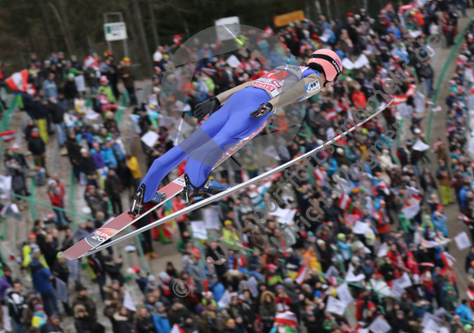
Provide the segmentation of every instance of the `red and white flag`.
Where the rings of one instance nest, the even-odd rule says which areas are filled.
[[[299,284],[301,286],[304,282],[307,271],[307,268],[304,264],[299,270],[295,278],[295,282]]]
[[[416,206],[419,206],[421,202],[422,198],[420,196],[413,194],[411,196],[411,203]]]
[[[172,328],[171,333],[187,333],[182,329],[176,324],[174,324]]]
[[[473,291],[468,288],[467,287],[466,291],[468,298],[472,301],[474,301],[474,291]]]
[[[0,137],[3,141],[8,142],[14,140],[16,137],[14,130],[9,130],[0,133]]]
[[[169,332],[172,333],[186,333],[186,331],[181,328],[176,324],[174,324],[171,331]],[[194,330],[194,331],[191,332],[193,333],[198,333],[198,330]]]
[[[90,67],[95,68],[93,69],[97,69],[99,68],[99,64],[96,61],[92,56],[86,56],[83,63],[83,68],[84,70]]]
[[[352,201],[349,195],[345,193],[343,193],[340,197],[338,201],[338,205],[341,209],[346,210],[348,209]]]
[[[36,93],[36,90],[32,84],[28,83],[28,81],[29,73],[27,69],[20,71],[13,74],[5,80],[6,83],[12,91],[28,93],[28,94],[33,95]]]
[[[285,312],[277,314],[275,317],[275,323],[285,325],[296,327],[298,327],[297,317],[296,316],[293,312],[289,311],[285,311]],[[170,332],[173,333],[175,332]]]
[[[326,115],[325,117],[326,121],[331,121],[335,119],[336,119],[337,115],[337,113],[335,109],[331,109],[329,110],[328,110]]]
[[[264,32],[262,36],[265,38],[271,37],[269,36],[272,35],[273,33],[273,31],[271,27],[269,26],[267,26],[264,30]]]
[[[450,126],[446,128],[445,134],[448,136],[449,136],[451,132],[455,132],[456,130],[456,126],[457,125],[454,124],[450,125]]]
[[[398,105],[406,102],[409,97],[413,95],[416,91],[416,86],[410,84],[409,87],[409,88],[405,94],[403,95],[395,95],[392,105]]]
[[[182,35],[174,35],[173,38],[173,42],[178,45],[180,45],[181,41],[184,36]]]
[[[326,172],[319,167],[313,171],[314,178],[315,177],[323,186],[325,182],[325,180],[327,177]]]
[[[389,195],[390,193],[390,191],[387,185],[382,181],[380,182],[376,185],[377,188],[382,190],[386,195]]]
[[[442,260],[446,267],[451,267],[456,263],[456,259],[451,255],[447,252],[446,251],[442,253],[441,252],[441,256]]]
[[[465,222],[470,222],[470,219],[464,214],[462,214],[458,216],[459,219]]]

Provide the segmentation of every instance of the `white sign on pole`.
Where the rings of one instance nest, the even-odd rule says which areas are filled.
[[[374,320],[370,326],[368,328],[371,332],[376,333],[384,333],[388,332],[391,328],[389,324],[383,319],[379,317],[378,318]]]
[[[149,131],[144,135],[142,136],[141,141],[142,141],[148,146],[152,148],[153,148],[156,143],[158,140],[159,136],[156,132],[150,131]]]
[[[336,288],[337,294],[339,298],[343,303],[347,305],[353,302],[354,300],[351,295],[348,287],[347,283],[345,283]]]
[[[136,311],[136,308],[132,298],[128,290],[126,290],[125,293],[123,301],[123,306],[128,309],[132,311]]]
[[[127,34],[125,22],[117,22],[113,23],[105,23],[104,26],[105,37],[106,41],[112,41],[123,40],[127,39]]]
[[[329,296],[326,308],[326,311],[332,313],[340,315],[344,315],[344,311],[347,305],[341,301],[331,296]]]
[[[239,17],[234,16],[232,17],[222,18],[215,21],[217,38],[221,41],[230,40],[234,39],[236,37],[241,33],[241,29]]]
[[[463,232],[455,236],[455,241],[459,249],[462,250],[471,246],[471,244],[469,238],[465,232]]]

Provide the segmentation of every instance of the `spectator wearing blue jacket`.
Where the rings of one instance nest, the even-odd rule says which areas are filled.
[[[221,299],[224,294],[225,290],[225,289],[224,285],[220,282],[218,277],[217,275],[213,275],[211,281],[209,282],[208,289],[209,290],[213,293],[213,298],[217,304]]]
[[[42,89],[45,96],[48,100],[50,97],[54,97],[57,101],[58,97],[58,91],[56,83],[54,79],[55,78],[55,74],[53,73],[49,73],[48,78],[44,80]]]
[[[272,49],[269,54],[271,67],[274,68],[279,66],[283,64],[284,62],[283,58],[277,49],[277,48],[276,44]]]
[[[53,286],[51,280],[53,277],[49,269],[45,268],[39,261],[41,253],[38,249],[33,252],[33,256],[32,261],[29,267],[30,267],[34,289],[41,294],[43,301],[46,313],[50,316],[54,314],[54,313],[59,314],[57,299],[55,294],[53,290]]]
[[[460,208],[466,208],[467,206],[466,196],[470,191],[470,189],[469,184],[465,184],[461,190],[460,190],[459,194]]]
[[[113,143],[109,142],[106,142],[104,146],[102,146],[101,154],[104,162],[109,168],[116,168],[117,166],[117,160],[114,153],[113,147]]]
[[[346,242],[346,235],[342,233],[340,233],[337,235],[338,239],[337,247],[343,258],[345,262],[348,262],[351,258],[351,251],[350,247]]]
[[[158,311],[154,313],[153,317],[153,321],[155,325],[157,332],[162,333],[170,333],[171,329],[168,317],[165,306],[161,302],[157,302],[156,304],[155,302],[155,307]]]
[[[438,205],[436,211],[432,214],[431,218],[436,232],[442,232],[444,237],[448,237],[448,231],[446,225],[447,218],[446,217],[442,212],[443,207],[442,205]]]
[[[460,317],[463,324],[467,324],[471,321],[473,320],[472,317],[471,311],[468,306],[467,307],[468,302],[466,299],[462,299],[462,304],[457,307],[454,314],[459,316]]]
[[[413,306],[412,311],[415,319],[417,320],[423,318],[424,314],[427,312],[431,312],[433,309],[433,307],[428,301],[424,300],[418,300],[416,304]]]

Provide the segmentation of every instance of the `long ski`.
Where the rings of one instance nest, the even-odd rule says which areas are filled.
[[[83,239],[69,248],[60,255],[70,260],[75,260],[80,258],[87,254],[91,254],[91,251],[98,247],[115,235],[122,231],[161,206],[183,191],[185,184],[183,176],[181,176],[176,179],[159,190],[160,192],[164,192],[166,195],[166,199],[157,204],[149,203],[145,203],[143,206],[144,211],[138,216],[136,216],[129,214],[128,210],[93,232]],[[229,158],[237,151],[241,148],[260,132],[266,125],[266,121],[256,132],[239,142],[222,155],[221,159],[217,162],[213,169],[213,170]]]
[[[383,107],[366,119],[334,138],[328,141],[324,144],[290,161],[251,179],[228,189],[215,195],[200,201],[167,216],[146,226],[131,232],[107,243],[90,250],[85,255],[93,254],[137,235],[145,231],[153,228],[178,217],[184,214],[187,214],[195,210],[203,207],[209,204],[252,184],[262,180],[295,164],[309,157],[322,148],[336,142],[341,138],[352,132],[368,121],[372,119],[382,112],[385,108],[390,106],[394,100],[392,99]]]

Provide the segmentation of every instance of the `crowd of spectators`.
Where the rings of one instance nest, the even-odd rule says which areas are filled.
[[[422,47],[430,34],[440,36],[444,47],[452,46],[458,30],[458,12],[451,1],[428,1],[423,5],[386,5],[374,19],[364,10],[330,22],[322,15],[316,23],[309,20],[289,24],[272,35],[251,30],[242,33],[238,39],[246,45],[233,52],[240,64],[232,68],[221,53],[224,46],[218,41],[198,41],[179,55],[198,62],[194,77],[188,68],[173,72],[173,53],[181,45],[159,46],[153,56],[155,68],[152,91],[144,104],[135,106],[133,118],[141,136],[152,130],[159,136],[152,148],[142,143],[143,153],[127,151],[120,135],[120,81],[127,92],[131,105],[137,104],[130,58],[125,58],[117,65],[111,52],[91,55],[83,63],[58,51],[42,63],[32,54],[28,71],[37,93],[32,96],[22,93],[22,107],[31,118],[23,129],[28,151],[23,155],[15,143],[5,153],[5,165],[15,194],[28,195],[27,178],[33,177],[38,185],[46,185],[55,217],[36,222],[16,261],[29,277],[27,283],[15,279],[5,262],[0,283],[4,330],[16,332],[61,332],[61,317],[73,316],[77,333],[104,332],[104,324],[98,320],[98,307],[109,319],[114,333],[131,331],[168,333],[177,328],[181,332],[223,332],[230,333],[323,331],[385,333],[384,320],[393,332],[419,332],[430,320],[439,326],[445,319],[453,333],[472,331],[471,306],[458,286],[447,244],[454,235],[448,232],[444,207],[457,202],[468,226],[474,220],[471,163],[466,135],[472,72],[470,68],[474,26],[467,30],[455,73],[450,82],[446,130],[448,143],[439,138],[434,145],[437,161],[428,160],[422,114],[431,107],[427,101],[434,94],[433,79],[437,73],[431,63],[429,51]],[[95,304],[87,294],[96,291],[81,284],[76,266],[60,257],[60,253],[126,209],[123,192],[134,193],[143,175],[137,155],[145,155],[147,167],[174,145],[174,133],[165,120],[176,110],[193,111],[198,103],[285,64],[304,65],[310,53],[321,47],[331,47],[346,61],[356,65],[360,58],[365,65],[346,70],[330,93],[317,95],[305,102],[286,107],[275,114],[273,124],[280,129],[304,121],[306,131],[293,136],[282,131],[274,144],[276,161],[282,164],[322,144],[373,95],[394,72],[401,73],[396,104],[386,108],[381,116],[365,124],[340,145],[319,153],[307,173],[290,166],[291,178],[281,174],[258,189],[250,188],[216,203],[221,231],[207,230],[208,242],[201,241],[192,224],[207,218],[201,209],[143,234],[141,244],[153,270],[154,257],[153,237],[168,245],[175,229],[179,234],[178,251],[182,253],[182,264],[167,262],[167,268],[156,276],[135,266],[124,269],[124,262],[113,250],[88,257],[88,274],[97,287],[104,304]],[[46,165],[47,142],[52,133],[69,160],[75,181],[82,184],[91,219],[74,229],[64,211],[65,185],[57,174],[49,174]],[[285,185],[287,195],[280,206],[280,211],[308,213],[319,218],[300,225],[299,237],[290,238],[279,216],[268,214],[263,227],[249,227],[255,209],[269,197],[279,203],[278,182]],[[231,184],[266,171],[256,145],[250,144],[234,156],[243,163],[244,173],[222,170],[214,177]],[[351,178],[339,194],[335,180],[368,150],[376,148],[374,166]],[[125,274],[133,274],[144,298],[133,309],[126,301]],[[179,195],[155,213],[140,220],[136,228],[186,206]],[[350,297],[356,304],[355,318],[347,318],[343,312]],[[73,280],[74,296],[64,300],[63,285]],[[465,261],[466,274],[474,273],[472,249]],[[236,239],[240,245],[224,254],[222,242],[231,243]],[[199,125],[191,116],[184,119],[191,131]],[[394,142],[383,133],[392,130],[402,139]],[[400,116],[411,122],[408,127],[397,127]],[[287,224],[296,229],[296,218],[291,218]],[[182,163],[176,170],[180,176],[185,168]],[[260,137],[275,131],[267,127]],[[323,197],[330,205],[317,205]]]

